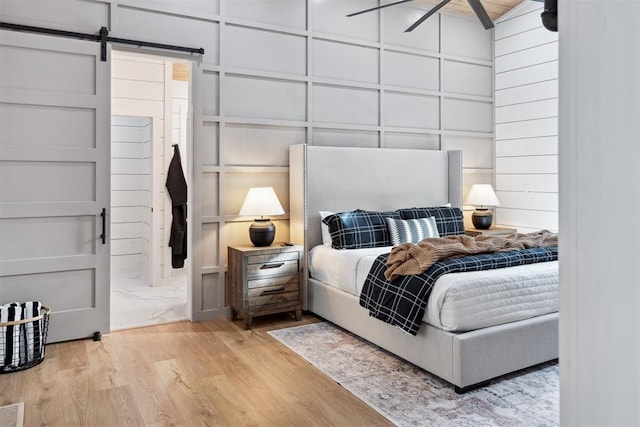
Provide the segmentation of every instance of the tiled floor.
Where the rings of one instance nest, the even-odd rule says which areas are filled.
[[[142,277],[142,273],[111,273],[111,331],[161,324],[184,320],[187,318],[186,310],[187,296],[187,269],[174,270],[171,284],[161,286],[151,287]]]

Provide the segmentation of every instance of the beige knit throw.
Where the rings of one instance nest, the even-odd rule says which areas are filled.
[[[510,251],[530,248],[558,246],[558,235],[547,230],[537,232],[527,233],[515,233],[504,235],[479,235],[474,237],[465,235],[455,235],[438,238],[427,238],[415,244],[407,243],[401,244],[393,248],[387,261],[387,268],[385,272],[386,279],[390,281],[402,275],[408,275],[419,274],[425,271],[439,260],[469,255]]]

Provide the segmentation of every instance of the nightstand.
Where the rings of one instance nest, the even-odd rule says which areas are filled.
[[[300,287],[301,266],[303,246],[287,246],[273,245],[268,247],[240,246],[233,246],[228,248],[227,294],[229,298],[232,320],[236,320],[239,312],[243,316],[244,324],[244,329],[250,329],[253,316],[278,313],[290,311],[294,312],[296,320],[301,320],[302,314],[302,302]]]
[[[470,236],[485,235],[499,235],[515,233],[518,231],[514,228],[495,226],[484,230],[472,228],[465,228],[465,234]]]

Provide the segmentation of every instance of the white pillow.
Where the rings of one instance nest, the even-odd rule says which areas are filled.
[[[417,243],[425,238],[437,238],[439,235],[435,219],[435,217],[431,217],[415,219],[401,220],[390,218],[385,218],[389,232],[392,245],[396,246],[403,243]]]
[[[321,219],[321,225],[322,243],[323,245],[331,247],[332,245],[332,240],[329,232],[329,228],[328,225],[323,223],[322,220],[326,217],[334,214],[334,212],[324,211],[319,211],[319,212]]]

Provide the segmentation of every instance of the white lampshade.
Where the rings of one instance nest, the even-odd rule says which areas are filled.
[[[272,187],[254,187],[249,189],[247,195],[239,213],[242,216],[257,216],[280,215],[285,213],[274,190]]]
[[[491,185],[489,184],[473,184],[468,194],[466,199],[465,204],[469,205],[478,206],[499,206],[500,204],[498,199]]]

